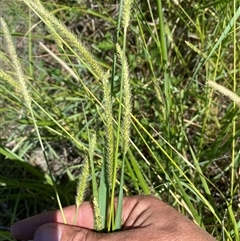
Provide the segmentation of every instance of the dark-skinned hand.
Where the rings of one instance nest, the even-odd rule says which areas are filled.
[[[75,205],[64,208],[64,213],[68,224],[64,224],[63,221],[62,216],[59,210],[45,213],[15,223],[11,228],[11,232],[14,237],[21,240],[33,239],[35,241],[146,241],[212,241],[216,240],[209,234],[197,225],[170,206],[156,198],[151,196],[133,196],[131,197],[124,197],[123,201],[122,222],[122,230],[120,231],[109,233],[99,233],[94,230],[94,213],[92,203],[88,202],[82,203],[79,209],[76,225],[68,225],[73,222],[76,209]]]

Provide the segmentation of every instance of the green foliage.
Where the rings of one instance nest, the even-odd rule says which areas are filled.
[[[239,202],[239,124],[239,107],[232,100],[238,102],[239,64],[239,3],[235,1],[215,1],[211,3],[204,1],[120,1],[118,10],[112,0],[91,6],[87,2],[69,1],[25,1],[5,1],[2,5],[3,18],[0,33],[7,40],[1,48],[0,55],[0,93],[1,97],[0,128],[0,164],[1,206],[7,211],[2,213],[0,219],[1,224],[0,235],[3,240],[11,240],[7,227],[18,220],[45,210],[74,203],[77,180],[83,176],[89,181],[88,188],[80,191],[89,200],[94,200],[96,230],[113,230],[120,227],[121,204],[114,213],[114,197],[125,195],[140,194],[153,194],[168,202],[215,236],[219,240],[239,240],[240,223]],[[107,221],[107,201],[111,198],[110,217]],[[6,35],[5,21],[11,33]],[[84,160],[88,160],[89,171],[86,167]]]

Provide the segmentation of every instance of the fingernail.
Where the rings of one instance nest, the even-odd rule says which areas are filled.
[[[51,225],[45,225],[41,227],[36,231],[36,232],[34,236],[34,241],[61,241],[62,231],[58,229],[58,228]]]

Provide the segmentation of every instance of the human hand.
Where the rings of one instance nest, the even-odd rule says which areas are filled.
[[[63,220],[60,211],[54,211],[38,215],[15,223],[11,228],[11,232],[14,238],[25,240],[28,239],[34,239],[34,241],[100,241],[115,241],[119,240],[134,241],[140,241],[144,240],[153,241],[174,241],[178,240],[189,241],[216,241],[212,236],[191,221],[186,217],[182,215],[173,208],[165,203],[154,197],[148,196],[134,196],[132,197],[124,197],[123,201],[122,224],[122,231],[107,233],[98,233],[92,229],[94,229],[94,213],[92,205],[90,202],[86,202],[82,203],[79,209],[76,226],[63,224]],[[68,224],[72,223],[76,208],[75,206],[69,206],[63,210]]]

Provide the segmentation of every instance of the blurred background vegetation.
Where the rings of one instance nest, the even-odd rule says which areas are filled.
[[[213,80],[238,94],[240,77],[239,72],[240,48],[239,39],[240,35],[239,20],[230,25],[232,17],[239,15],[239,0],[233,1],[222,0],[214,1],[162,1],[155,0],[139,1],[135,0],[133,5],[131,23],[128,30],[127,53],[131,81],[133,113],[131,135],[132,144],[128,153],[128,162],[125,174],[125,195],[142,194],[155,194],[204,227],[219,240],[239,240],[240,219],[239,160],[239,108],[232,102],[206,85],[206,80]],[[87,127],[97,133],[97,148],[95,157],[96,174],[99,175],[105,135],[99,106],[93,96],[101,101],[103,93],[101,85],[74,56],[61,50],[38,17],[21,1],[1,0],[1,15],[8,24],[18,54],[29,82],[29,87],[32,97],[68,132],[87,147],[88,143]],[[12,223],[40,212],[58,208],[49,174],[32,121],[23,105],[21,96],[4,80],[0,78],[0,211],[0,240],[12,240],[8,229]],[[67,1],[49,0],[40,2],[74,33],[76,34],[104,68],[111,70],[114,51],[113,39],[115,35],[119,6],[116,1]],[[86,153],[69,139],[65,132],[42,111],[34,105],[34,112],[56,182],[58,192],[63,206],[74,204],[76,183],[83,160]],[[14,75],[0,28],[0,68],[13,76]],[[40,41],[61,59],[68,63],[88,89],[71,77],[69,73],[40,46]],[[113,96],[118,98],[120,77],[117,72],[114,78]],[[85,199],[91,200],[91,182]],[[164,17],[161,23],[161,11]],[[161,35],[163,30],[164,35],[162,40]],[[121,33],[119,39],[121,45]]]

